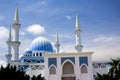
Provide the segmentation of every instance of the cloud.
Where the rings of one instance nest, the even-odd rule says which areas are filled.
[[[2,26],[0,26],[0,41],[4,41],[8,36],[8,31],[9,33],[8,29]]]
[[[47,4],[48,3],[44,0],[42,0],[37,3],[41,6],[46,6]]]
[[[102,36],[98,36],[94,39],[92,39],[94,40],[90,42],[92,43],[88,43],[89,47],[84,48],[84,51],[93,51],[94,52],[93,55],[93,60],[103,61],[110,60],[112,58],[118,58],[120,56],[119,52],[120,54],[120,44],[119,46],[120,40],[120,36],[116,36],[110,35],[108,36],[104,35],[100,35]]]
[[[66,16],[67,19],[70,20],[73,18],[70,16]]]
[[[94,39],[93,38],[93,42],[109,42],[113,40],[115,38],[111,36],[100,35],[98,36]]]
[[[44,33],[45,31],[44,27],[38,24],[34,24],[32,25],[27,27],[27,31],[33,34],[34,35],[36,35]]]
[[[61,54],[63,52],[67,53],[68,52],[73,53],[71,52],[76,52],[74,47],[75,45],[71,43],[63,43],[65,44],[61,44],[60,49]]]
[[[6,66],[4,65],[6,64],[4,60],[5,59],[5,55],[7,51],[7,48],[6,41],[8,37],[8,31],[9,33],[8,29],[2,26],[0,26],[0,65]]]
[[[6,66],[6,62],[2,60],[0,60],[0,67],[2,65],[4,68]]]

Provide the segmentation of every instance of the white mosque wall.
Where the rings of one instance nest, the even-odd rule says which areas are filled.
[[[93,80],[93,73],[92,60],[92,56],[91,58],[92,52],[85,52],[83,53],[60,53],[56,54],[58,53],[54,54],[46,54],[44,55],[45,63],[45,78],[48,80],[54,80],[52,79],[56,80],[54,79],[61,80],[63,76],[64,78],[67,77],[75,77],[76,80]],[[56,58],[57,60],[56,74],[53,75],[49,74],[49,69],[50,69],[49,65],[48,61],[49,63],[48,59],[50,58]],[[64,74],[63,71],[63,67],[66,62],[70,62],[71,66],[72,64],[74,69],[74,74]],[[80,65],[80,62],[79,61],[80,57],[87,57],[88,61],[87,64],[84,64],[84,63]],[[87,73],[81,73],[81,66],[82,66],[85,65],[87,69]],[[69,58],[69,57],[74,57],[75,61],[76,62],[72,62]],[[69,59],[67,59],[63,61],[61,61],[62,59],[60,58],[67,58]]]

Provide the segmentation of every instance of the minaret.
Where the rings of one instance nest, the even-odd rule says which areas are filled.
[[[82,47],[81,43],[81,34],[80,36],[81,32],[79,24],[78,15],[76,15],[76,28],[75,32],[76,36],[76,44],[75,48],[77,51],[78,52],[82,52],[83,45]]]
[[[8,46],[8,51],[6,52],[9,52],[5,55],[7,60],[7,64],[10,64],[12,56],[11,51],[12,42],[11,35],[11,26],[9,32],[9,37],[7,41],[6,42]]]
[[[14,19],[13,28],[15,32],[15,39],[16,40],[12,41],[12,45],[14,50],[13,57],[13,61],[18,61],[19,57],[19,47],[20,43],[19,38],[19,30],[20,26],[19,22],[18,9],[18,5],[16,8],[15,15]]]
[[[60,44],[59,43],[58,32],[56,35],[56,41],[55,45],[56,49],[56,53],[59,53],[60,48],[59,50]]]

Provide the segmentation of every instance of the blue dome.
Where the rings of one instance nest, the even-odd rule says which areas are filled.
[[[34,39],[31,44],[30,47],[31,50],[34,51],[48,52],[53,52],[53,48],[51,43],[50,42],[50,41],[43,37],[37,37],[39,38]]]
[[[24,52],[25,56],[27,54],[31,55],[29,54],[32,54],[32,51],[30,49],[26,49]]]

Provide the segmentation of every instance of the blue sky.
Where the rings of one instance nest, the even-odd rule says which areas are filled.
[[[75,33],[74,35],[75,27],[75,17],[77,13],[79,15],[79,19],[80,27],[82,30],[81,36],[82,40],[82,45],[84,46],[83,51],[92,51],[94,52],[93,56],[93,60],[98,60],[96,61],[103,60],[109,60],[110,58],[114,58],[120,56],[120,5],[120,0],[58,0],[12,0],[14,1],[8,0],[0,0],[0,33],[1,31],[0,38],[0,62],[1,64],[5,62],[5,58],[4,55],[5,55],[7,51],[7,47],[6,42],[8,35],[8,30],[10,26],[12,26],[13,22],[16,5],[17,4],[18,4],[19,12],[19,18],[21,26],[20,29],[20,41],[22,42],[20,46],[20,55],[22,55],[25,49],[29,47],[32,40],[37,37],[39,36],[43,36],[50,40],[54,45],[55,39],[55,35],[58,31],[61,47],[60,46],[61,52],[73,52],[76,50],[74,49],[75,43]]]

